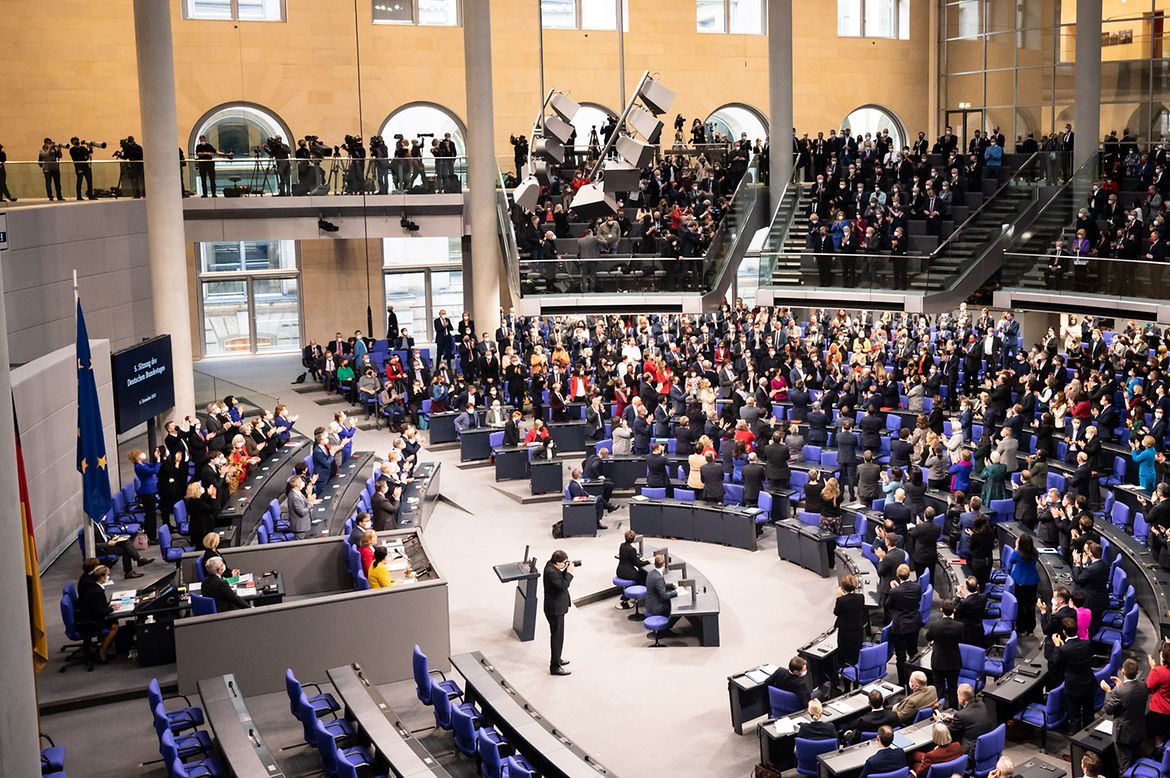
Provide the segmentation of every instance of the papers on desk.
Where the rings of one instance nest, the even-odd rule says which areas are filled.
[[[845,715],[851,712],[853,710],[848,706],[838,702],[833,702],[824,706],[825,710],[834,713],[841,715]]]
[[[780,736],[795,734],[797,727],[796,723],[788,719],[778,719],[773,725],[773,730],[775,735]]]
[[[136,590],[124,590],[115,592],[111,596],[110,603],[112,607],[119,609],[133,609],[136,595]]]
[[[766,673],[758,669],[756,670],[750,671],[745,674],[746,677],[756,684],[761,684],[766,683],[771,674]]]
[[[636,501],[640,502],[644,501],[648,501],[649,498],[643,495],[639,494],[630,498],[630,501]]]
[[[894,733],[893,745],[908,751],[914,749],[914,744],[912,741],[899,731]]]
[[[202,582],[197,581],[187,584],[188,593],[199,594],[201,591]]]
[[[1037,547],[1036,549],[1037,553],[1042,554],[1047,554],[1056,555],[1061,553],[1058,549],[1047,547]]]
[[[1104,718],[1098,723],[1094,729],[1107,735],[1113,735],[1113,719]]]

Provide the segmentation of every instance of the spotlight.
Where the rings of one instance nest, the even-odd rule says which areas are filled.
[[[532,155],[534,159],[539,158],[558,165],[564,163],[564,147],[562,143],[553,137],[533,139],[532,148]]]
[[[641,108],[635,107],[629,112],[627,120],[634,130],[647,139],[649,143],[654,144],[658,142],[663,125],[662,121],[658,120],[653,114]]]
[[[628,163],[638,168],[646,168],[653,162],[654,154],[654,147],[634,137],[622,135],[616,140],[616,148],[620,156]]]
[[[567,144],[572,135],[573,129],[572,125],[555,116],[546,116],[544,129],[546,137],[557,140],[563,145]]]
[[[573,198],[570,206],[582,219],[590,220],[612,214],[616,215],[617,211],[616,199],[610,194],[606,192],[601,183],[591,183],[581,187]]]
[[[325,232],[334,233],[339,231],[339,226],[320,217],[318,219],[317,225],[320,232]]]
[[[580,109],[580,105],[562,93],[555,93],[550,99],[548,104],[550,109],[554,111],[564,122],[571,122]]]
[[[607,160],[602,169],[602,179],[603,189],[606,193],[635,191],[639,188],[640,178],[640,169],[620,160]]]
[[[537,204],[541,188],[537,179],[532,176],[527,176],[513,191],[513,200],[517,206],[526,211],[532,211]]]
[[[647,80],[639,92],[639,96],[644,105],[653,113],[658,116],[668,112],[676,97],[676,93],[654,80]]]

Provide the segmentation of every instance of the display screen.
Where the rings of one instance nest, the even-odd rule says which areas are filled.
[[[170,410],[174,405],[174,394],[171,340],[170,335],[163,335],[117,352],[111,355],[116,421],[116,429],[119,434],[129,431],[151,418]]]

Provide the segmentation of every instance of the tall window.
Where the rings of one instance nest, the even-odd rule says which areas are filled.
[[[899,119],[886,109],[880,106],[864,106],[855,110],[845,117],[841,125],[842,130],[849,129],[854,137],[860,139],[867,134],[874,136],[884,130],[888,130],[895,149],[901,149],[906,143],[905,132]]]
[[[909,0],[838,0],[838,36],[898,39],[909,39]]]
[[[417,343],[433,341],[433,321],[442,309],[453,322],[461,317],[463,310],[462,248],[460,238],[385,238],[383,242],[383,266],[385,303],[394,308],[400,327],[408,330]]]
[[[198,244],[200,297],[199,304],[203,327],[203,355],[208,356],[247,353],[268,353],[299,350],[300,346],[300,319],[299,274],[297,266],[295,241],[234,241]]]
[[[183,7],[185,19],[213,20],[268,21],[286,21],[284,0],[184,0]]]
[[[696,30],[702,32],[761,35],[766,33],[766,7],[765,0],[696,0]]]
[[[411,24],[423,26],[459,26],[461,22],[461,14],[460,0],[372,0],[373,20],[374,24]]]
[[[548,29],[616,30],[618,14],[617,0],[541,0],[541,17],[543,28]],[[629,31],[628,0],[622,0],[623,31]]]

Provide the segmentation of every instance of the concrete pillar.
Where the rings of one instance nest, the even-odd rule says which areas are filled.
[[[1102,136],[1100,128],[1101,80],[1101,54],[1102,0],[1076,0],[1075,77],[1076,87],[1073,128],[1074,132],[1074,171],[1078,169],[1096,153]]]
[[[6,626],[0,631],[0,689],[4,689],[4,700],[0,707],[0,753],[3,757],[5,775],[40,776],[38,709],[33,667],[27,592],[21,532],[21,514],[15,452],[13,444],[15,432],[12,402],[0,403],[0,485],[0,525],[10,542],[0,544],[0,591],[7,593],[0,601],[0,622]],[[12,389],[2,275],[0,275],[0,396],[10,399]],[[49,592],[43,592],[45,610],[56,606]],[[51,636],[50,651],[54,648]]]
[[[931,141],[941,135],[939,123],[939,99],[942,86],[940,72],[940,12],[939,3],[931,2],[929,6],[928,24],[929,28],[928,43],[928,81],[929,85],[928,94],[927,136]]]
[[[174,415],[180,417],[195,412],[192,335],[186,257],[180,169],[178,163],[178,138],[170,4],[167,0],[134,0],[135,35],[146,192],[146,206],[154,323],[156,334],[170,333],[172,339],[175,404]]]
[[[767,0],[769,89],[769,187],[774,209],[785,184],[791,179],[793,170],[792,146],[793,112],[793,65],[792,0]]]
[[[501,284],[498,231],[496,209],[496,186],[498,175],[494,146],[493,89],[490,0],[463,3],[463,17],[467,110],[468,196],[471,260],[464,263],[465,271],[470,266],[472,283],[464,283],[465,295],[468,289],[471,297],[464,300],[464,308],[470,311],[479,331],[493,332],[499,323],[500,289]]]

